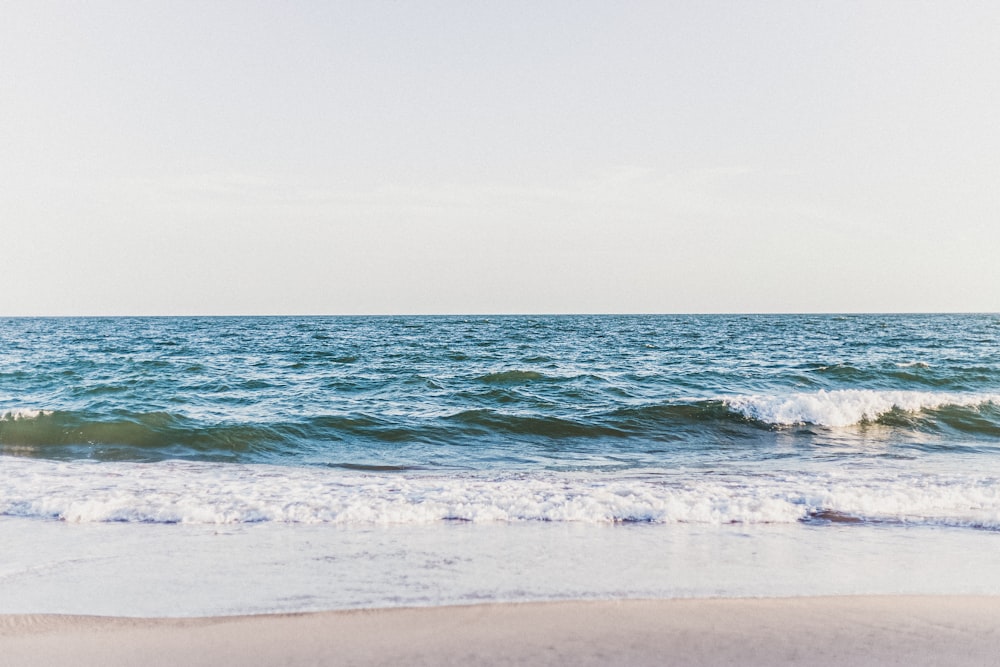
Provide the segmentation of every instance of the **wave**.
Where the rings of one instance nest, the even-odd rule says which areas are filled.
[[[677,426],[707,424],[723,422],[745,422],[747,417],[728,408],[724,399],[692,400],[673,403],[660,403],[621,408],[613,411],[608,415],[609,419],[634,432],[654,429],[662,432],[663,428],[672,425]]]
[[[478,398],[505,409],[487,407],[421,414],[370,414],[361,412],[313,416],[258,422],[222,422],[167,412],[130,412],[119,410],[109,414],[24,408],[0,412],[0,454],[56,459],[90,459],[102,461],[158,461],[178,459],[251,463],[301,461],[303,456],[325,462],[365,459],[364,452],[405,445],[436,446],[461,458],[491,443],[505,443],[530,457],[532,442],[554,453],[583,441],[605,441],[608,455],[652,442],[685,441],[697,446],[717,436],[757,442],[763,429],[801,425],[841,428],[874,423],[904,432],[945,433],[1000,438],[1000,394],[974,394],[861,390],[842,390],[730,396],[645,404],[601,410],[561,410],[537,399],[526,406],[496,387]]]
[[[552,379],[540,372],[529,370],[508,370],[504,371],[491,373],[477,377],[476,381],[488,384],[519,384],[536,381]]]
[[[0,453],[42,458],[87,458],[110,461],[118,460],[147,461],[194,456],[210,460],[234,460],[256,452],[279,449],[289,440],[290,432],[268,425],[240,424],[222,424],[206,425],[194,419],[165,412],[133,413],[121,411],[108,415],[79,412],[22,409],[5,413],[0,420]]]
[[[725,405],[749,419],[771,425],[784,426],[807,424],[831,427],[844,427],[875,421],[895,411],[912,413],[949,407],[966,408],[977,408],[988,405],[1000,406],[1000,394],[964,394],[939,392],[884,391],[855,389],[794,393],[786,395],[754,395],[722,398]]]
[[[32,420],[42,416],[46,416],[53,413],[49,410],[45,410],[24,408],[0,412],[0,422],[9,422],[23,420]]]
[[[12,471],[0,483],[0,515],[82,522],[136,522],[212,524],[270,522],[352,525],[421,524],[451,521],[486,522],[546,522],[692,524],[884,523],[951,526],[1000,531],[1000,482],[999,478],[916,474],[861,473],[714,476],[663,472],[639,478],[612,474],[507,473],[448,475],[404,471],[382,474],[347,470],[182,462],[176,461],[152,464],[68,462],[11,459],[4,462]]]
[[[446,417],[448,421],[461,424],[466,435],[479,430],[482,434],[502,434],[532,436],[551,438],[572,438],[623,437],[629,434],[625,431],[597,423],[574,420],[552,416],[543,416],[508,414],[487,409],[463,411]]]

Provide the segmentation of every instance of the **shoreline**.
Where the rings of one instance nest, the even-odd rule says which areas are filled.
[[[153,667],[182,664],[191,666],[229,664],[265,667],[272,665],[485,665],[743,665],[838,664],[989,665],[1000,652],[1000,596],[914,596],[910,595],[772,598],[682,598],[678,599],[488,603],[466,606],[408,607],[265,615],[176,618],[144,618],[32,614],[0,615],[0,652],[4,664],[32,667],[61,664],[118,666],[141,664]]]

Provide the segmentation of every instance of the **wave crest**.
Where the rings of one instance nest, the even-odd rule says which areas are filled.
[[[0,422],[13,421],[32,420],[41,417],[53,414],[51,410],[47,410],[23,408],[13,409],[0,412]]]
[[[538,371],[526,370],[516,370],[510,370],[490,373],[476,378],[477,381],[487,384],[519,384],[534,381],[549,379],[546,375]]]
[[[1000,405],[1000,394],[966,394],[900,391],[855,390],[851,389],[777,395],[754,395],[724,398],[723,403],[748,419],[774,425],[785,426],[804,424],[832,427],[844,427],[867,422],[872,422],[895,410],[914,412],[953,406],[966,408],[983,406],[987,404]]]
[[[5,413],[0,418],[0,454],[62,459],[89,458],[100,460],[160,460],[190,455],[220,460],[231,460],[254,452],[280,447],[289,436],[268,425],[238,424],[220,424],[206,425],[184,416],[165,412],[120,412],[105,416],[82,412],[22,409]]]

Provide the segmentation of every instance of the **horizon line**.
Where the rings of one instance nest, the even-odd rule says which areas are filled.
[[[432,312],[392,313],[388,312],[346,313],[200,313],[160,314],[36,314],[0,315],[0,319],[38,319],[185,318],[309,318],[368,317],[373,318],[420,317],[616,317],[674,317],[729,316],[739,317],[758,316],[905,316],[932,315],[1000,315],[1000,311],[969,311],[738,311],[666,312],[660,311],[634,312]]]

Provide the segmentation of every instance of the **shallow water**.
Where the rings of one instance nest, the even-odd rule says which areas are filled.
[[[725,597],[880,594],[1000,594],[1000,569],[995,567],[1000,538],[996,533],[923,527],[861,529],[846,524],[828,527],[793,525],[738,526],[550,523],[454,524],[337,527],[328,525],[240,524],[230,526],[38,523],[23,519],[0,519],[0,541],[9,545],[0,567],[0,613],[38,612],[143,616],[192,616],[562,599]]]

